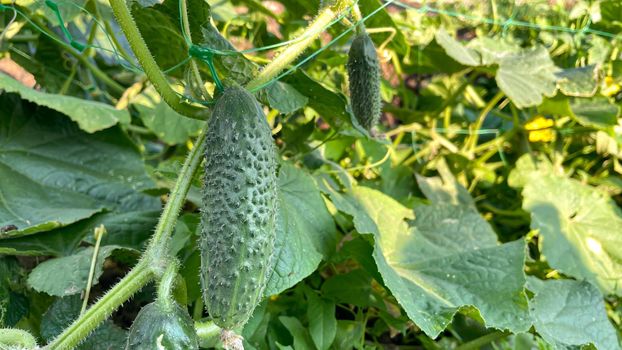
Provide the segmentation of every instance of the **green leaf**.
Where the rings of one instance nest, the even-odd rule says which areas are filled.
[[[3,327],[7,325],[9,316],[9,307],[11,292],[11,285],[15,283],[20,271],[17,261],[14,257],[4,257],[0,256],[0,327]]]
[[[267,98],[270,105],[273,108],[284,114],[290,114],[307,105],[308,98],[300,93],[290,85],[282,82],[277,82],[267,87]]]
[[[77,350],[100,350],[123,349],[126,345],[127,331],[118,326],[113,324],[111,320],[108,320],[103,323],[77,347]]]
[[[279,319],[281,322],[290,333],[293,338],[293,349],[299,350],[314,350],[315,348],[308,331],[303,326],[297,318],[285,316],[280,316]]]
[[[82,302],[79,295],[56,299],[43,316],[41,322],[41,335],[46,341],[50,341],[64,330],[79,314]],[[121,349],[125,347],[127,332],[114,324],[109,320],[103,323],[94,331],[77,348],[77,350],[98,350]]]
[[[538,112],[544,114],[549,114],[563,116],[571,116],[581,124],[587,127],[591,127],[606,131],[611,131],[617,124],[617,117],[620,112],[619,106],[611,103],[606,97],[578,98],[568,98],[559,94],[553,98],[546,98],[541,105],[538,106]]]
[[[28,284],[37,291],[44,292],[50,295],[59,296],[66,296],[76,294],[82,292],[85,288],[87,283],[91,262],[93,255],[93,247],[83,249],[74,255],[48,260],[36,266],[29,275],[28,280]],[[107,258],[119,247],[113,246],[105,246],[100,248],[97,257],[93,278],[93,283],[96,284],[103,271],[102,265]]]
[[[506,57],[519,53],[521,51],[521,47],[515,42],[498,38],[483,37],[479,37],[474,39],[467,44],[468,47],[478,52],[481,58],[481,65],[490,65],[497,64]]]
[[[578,98],[571,100],[569,106],[574,118],[578,120],[582,125],[601,129],[610,129],[617,125],[617,119],[620,109],[617,105],[610,103],[608,99],[604,97],[600,97],[596,98]]]
[[[278,218],[278,227],[273,261],[274,265],[273,271],[265,291],[266,296],[276,294],[292,286],[314,271],[324,256],[334,251],[336,244],[336,228],[317,187],[310,175],[288,163],[282,163],[279,175],[279,186],[280,208]]]
[[[307,296],[308,305],[307,310],[307,316],[309,323],[309,332],[314,343],[319,350],[325,350],[329,349],[335,337],[337,328],[337,320],[335,314],[336,307],[334,303],[317,296],[314,291],[308,291]]]
[[[154,230],[160,216],[160,210],[137,210],[126,212],[117,212],[105,215],[96,215],[86,227],[84,231],[85,241],[95,245],[95,239],[92,228],[103,224],[106,229],[106,233],[101,240],[101,245],[114,245],[141,251]]]
[[[13,327],[24,317],[29,313],[31,305],[29,299],[25,295],[16,293],[14,292],[10,292],[8,298],[8,303],[6,311],[4,318],[4,325],[9,327]]]
[[[588,282],[568,280],[556,280],[542,281],[532,277],[528,282],[528,286],[535,294],[530,303],[531,314],[537,332],[550,344],[560,347],[578,346],[592,344],[599,350],[617,350],[621,349],[615,328],[608,319],[603,300],[598,289]]]
[[[43,2],[35,0],[17,0],[15,3],[20,6],[28,7],[30,11],[35,11],[43,15],[51,21],[53,25],[59,25],[54,12]],[[80,8],[85,6],[88,0],[75,0],[74,2],[76,6],[58,6],[59,11],[63,20],[68,21],[72,20],[74,17],[80,13]]]
[[[385,29],[389,28],[395,31],[393,35],[388,31],[380,35],[372,34],[372,38],[378,46],[390,37],[392,38],[390,45],[394,50],[404,55],[408,50],[410,46],[406,39],[404,34],[401,29],[401,26],[396,25],[392,18],[387,11],[387,9],[383,9],[365,21],[365,26],[370,29],[373,28],[380,28]],[[364,17],[370,14],[379,8],[383,4],[377,0],[359,0],[358,5]]]
[[[156,210],[160,208],[159,200],[138,192],[154,186],[145,173],[143,162],[135,147],[119,128],[112,128],[93,134],[88,134],[78,129],[77,125],[58,112],[26,103],[22,103],[12,95],[0,95],[0,186],[2,197],[0,204],[0,226],[15,225],[19,229],[0,234],[0,238],[14,237],[48,230],[67,225],[106,209],[129,212],[135,210]]]
[[[586,279],[599,287],[603,293],[622,295],[622,287],[618,281],[622,273],[622,234],[622,214],[613,200],[595,188],[575,180],[553,174],[544,166],[538,171],[532,171],[529,175],[522,193],[524,198],[523,208],[532,214],[531,229],[539,230],[542,240],[542,251],[550,266],[565,274],[580,279]]]
[[[17,93],[24,99],[39,105],[44,106],[62,113],[66,115],[72,120],[78,123],[81,129],[89,133],[92,133],[109,128],[114,125],[121,123],[126,124],[130,122],[130,116],[127,110],[118,110],[111,106],[100,102],[90,101],[74,97],[47,93],[28,88],[12,78],[4,74],[0,73],[0,90],[7,92]]]
[[[557,78],[555,74],[559,69],[553,63],[546,48],[542,46],[537,46],[530,48],[522,49],[516,45],[504,41],[487,38],[478,38],[465,46],[448,35],[444,30],[436,32],[436,42],[444,48],[447,54],[459,63],[469,66],[481,66],[498,65],[499,67],[496,73],[496,81],[499,87],[512,101],[519,108],[537,106],[542,102],[543,96],[553,96],[557,88],[556,82]]]
[[[43,233],[20,236],[13,238],[8,238],[0,240],[0,254],[23,255],[29,255],[40,256],[44,255],[61,256],[71,255],[78,246],[87,233],[92,234],[98,217],[110,217],[106,214],[101,214],[96,217],[82,220],[68,226],[57,228]]]
[[[440,177],[424,177],[418,174],[415,174],[417,183],[420,189],[429,201],[435,204],[440,204],[444,203],[448,204],[468,206],[474,206],[473,200],[468,191],[463,186],[459,184],[447,167],[439,168]]]
[[[152,86],[150,86],[132,100],[132,104],[137,110],[139,115],[146,127],[150,130],[161,140],[170,145],[184,143],[191,137],[198,135],[204,122],[199,120],[189,118],[179,114],[161,100],[160,96]]]
[[[564,95],[578,97],[590,97],[594,96],[598,88],[597,81],[599,69],[595,64],[583,67],[575,68],[567,68],[556,73],[557,79],[557,86]]]
[[[361,349],[361,343],[365,333],[365,324],[359,321],[339,320],[337,326],[337,335],[334,344],[334,349]]]
[[[464,66],[459,63],[448,55],[443,47],[441,47],[436,41],[432,41],[423,48],[416,47],[418,48],[411,51],[411,55],[408,59],[414,61],[414,66],[409,69],[414,72],[422,74],[446,73],[449,74],[463,70]]]
[[[165,12],[159,11],[160,6],[156,5],[153,7],[142,7],[137,3],[132,4],[132,15],[141,33],[141,34],[157,63],[163,69],[168,69],[177,65],[188,57],[188,49],[180,30],[180,23]]]
[[[308,106],[315,110],[324,119],[333,126],[338,127],[344,125],[351,125],[351,116],[348,110],[346,97],[340,92],[335,92],[308,76],[304,71],[298,70],[286,77],[282,80],[290,85],[303,95],[308,98]]]
[[[481,63],[481,59],[479,53],[474,49],[464,46],[451,36],[441,27],[435,34],[435,40],[445,51],[451,58],[464,65],[469,66],[479,66]]]
[[[359,306],[372,306],[377,305],[381,301],[372,293],[372,278],[364,269],[357,269],[347,273],[336,275],[326,280],[322,286],[322,295],[339,303],[351,304]]]
[[[554,64],[549,55],[548,51],[543,46],[539,46],[529,49],[525,49],[518,53],[507,55],[498,61],[499,67],[496,76],[496,80],[499,87],[512,101],[519,108],[524,108],[538,105],[542,102],[543,96],[554,96],[556,89],[556,78],[555,73],[558,69]]]
[[[247,59],[241,54],[229,54],[225,55],[215,55],[213,59],[217,72],[236,82],[241,85],[248,83],[257,73],[258,69],[257,65]],[[206,46],[213,49],[227,51],[237,51],[235,47],[225,38],[219,33],[217,29],[208,22],[204,24],[202,28],[203,40],[202,45]]]
[[[331,193],[331,198],[338,209],[353,216],[355,226],[359,232],[373,234],[375,238],[374,257],[385,283],[413,321],[429,336],[435,337],[444,330],[459,309],[466,306],[473,306],[478,309],[487,326],[519,332],[527,330],[530,325],[527,310],[527,300],[523,290],[525,279],[523,268],[525,256],[525,244],[521,241],[498,245],[495,234],[483,218],[473,209],[460,206],[441,205],[421,206],[415,210],[416,218],[410,227],[406,220],[413,217],[412,212],[389,197],[377,191],[360,187],[353,187],[352,191],[345,194]]]

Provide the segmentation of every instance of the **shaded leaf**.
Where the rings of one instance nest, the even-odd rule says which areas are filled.
[[[0,89],[9,92],[17,93],[24,99],[39,105],[44,106],[67,115],[72,120],[78,123],[81,129],[89,133],[99,131],[120,123],[130,123],[130,116],[127,110],[118,110],[111,106],[100,102],[90,101],[74,97],[47,93],[28,88],[12,78],[4,74],[0,73]]]
[[[308,98],[308,107],[312,108],[325,120],[333,126],[351,125],[351,115],[348,109],[346,97],[340,92],[336,92],[329,89],[317,81],[308,76],[305,72],[299,70],[285,77],[283,80],[296,89],[300,93]]]
[[[50,295],[59,296],[66,296],[79,293],[86,288],[91,262],[93,255],[93,247],[88,247],[71,256],[64,257],[48,260],[36,266],[30,273],[28,279],[28,284],[37,291],[44,292]],[[103,262],[119,247],[111,246],[105,246],[100,248],[97,257],[93,278],[93,283],[96,284],[103,271]],[[49,277],[54,275],[54,279]]]
[[[619,113],[619,108],[617,105],[610,103],[608,99],[604,97],[597,98],[586,99],[582,98],[577,98],[570,101],[569,106],[573,116],[583,125],[603,129],[609,129],[617,125],[617,117]]]
[[[213,60],[218,74],[226,74],[226,77],[236,82],[241,85],[248,83],[257,73],[258,69],[257,65],[248,60],[241,54],[230,53],[232,54],[215,55]],[[233,52],[237,51],[233,45],[219,33],[217,29],[208,22],[202,27],[203,40],[202,44],[213,49],[229,52]]]
[[[335,314],[335,304],[316,295],[313,291],[310,291],[306,293],[308,302],[307,313],[307,317],[309,321],[309,332],[314,343],[319,350],[328,350],[335,337],[337,328],[337,320]]]
[[[55,111],[19,101],[5,94],[0,99],[0,177],[0,189],[3,199],[0,205],[0,226],[15,225],[19,229],[0,235],[4,238],[44,231],[69,224],[92,215],[104,209],[124,211],[143,210],[156,210],[160,208],[159,200],[138,192],[154,185],[145,173],[143,163],[135,147],[119,128],[112,128],[90,135],[78,129],[77,125]]]
[[[567,96],[584,97],[592,97],[596,93],[598,86],[597,84],[598,70],[596,65],[590,65],[584,67],[564,69],[556,73],[558,79],[557,82],[558,87],[563,94]]]
[[[334,250],[336,245],[336,228],[317,187],[310,175],[288,163],[282,163],[279,175],[279,197],[280,208],[278,218],[278,228],[273,261],[274,265],[273,272],[268,282],[265,292],[267,296],[278,293],[292,286],[313,272],[317,267],[323,256],[328,254]]]
[[[597,285],[604,293],[622,295],[622,287],[619,282],[622,271],[622,214],[617,206],[607,195],[588,185],[583,184],[576,180],[552,174],[545,165],[539,170],[530,172],[522,193],[524,198],[523,208],[532,214],[531,228],[539,231],[542,238],[542,251],[550,266],[565,274],[580,279],[585,279]]]
[[[268,91],[267,96],[268,101],[271,107],[284,114],[289,114],[298,110],[306,105],[308,101],[308,98],[300,93],[290,85],[282,82],[276,82],[265,89]]]
[[[139,115],[146,127],[150,130],[160,139],[170,145],[185,143],[190,137],[198,135],[202,128],[204,122],[199,120],[189,118],[179,114],[161,100],[160,96],[151,85],[150,86],[132,100],[132,105],[138,110]]]
[[[542,281],[532,277],[528,282],[528,288],[535,293],[534,297],[530,302],[530,308],[536,330],[547,342],[562,348],[569,346],[576,346],[594,344],[598,350],[617,350],[621,349],[614,327],[608,319],[604,303],[598,289],[589,283],[571,280],[554,280]]]
[[[0,254],[23,255],[27,255],[40,256],[44,255],[61,256],[71,255],[78,246],[87,233],[93,233],[94,224],[98,220],[95,218],[89,218],[64,227],[60,227],[43,233],[20,236],[0,240]],[[106,217],[109,215],[101,214],[97,217]]]
[[[316,349],[314,345],[309,334],[308,330],[303,327],[299,320],[293,317],[282,316],[278,318],[281,322],[290,333],[293,338],[293,349],[310,350]]]
[[[365,324],[359,321],[339,320],[337,326],[337,335],[334,344],[334,349],[361,349],[361,341],[365,333]]]
[[[365,271],[361,269],[357,269],[344,274],[338,274],[326,280],[322,286],[322,295],[339,303],[351,304],[359,306],[370,306],[379,304],[380,300],[372,293],[372,280],[370,275]]]
[[[79,295],[67,297],[56,299],[42,317],[41,324],[41,335],[46,341],[50,341],[64,330],[78,316],[82,303]],[[79,350],[98,350],[121,349],[125,347],[127,332],[114,324],[109,320],[103,323],[92,332],[77,348]]]
[[[385,28],[389,27],[395,30],[395,35],[389,45],[396,51],[402,54],[405,54],[410,46],[407,42],[404,34],[399,25],[398,27],[389,14],[386,9],[383,9],[365,21],[365,26],[368,28]],[[358,4],[363,16],[367,16],[384,4],[377,0],[359,0]],[[380,35],[371,35],[376,45],[380,45],[389,37],[390,33],[384,33]]]
[[[157,9],[158,5],[151,7],[143,7],[136,3],[132,4],[132,15],[140,31],[142,36],[158,65],[163,69],[168,69],[177,65],[188,57],[188,49],[180,30],[180,23],[166,13]]]

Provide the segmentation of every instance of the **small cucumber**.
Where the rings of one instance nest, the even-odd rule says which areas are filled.
[[[156,301],[145,306],[140,310],[129,331],[126,350],[152,350],[156,349],[177,350],[191,350],[198,349],[198,338],[194,329],[194,325],[193,321],[186,311],[176,303],[171,301],[167,308],[160,302]]]
[[[364,31],[356,35],[351,44],[348,56],[347,68],[349,80],[349,86],[351,105],[352,111],[358,123],[368,131],[378,123],[381,113],[380,82],[380,72],[379,61],[375,47],[369,35]]]

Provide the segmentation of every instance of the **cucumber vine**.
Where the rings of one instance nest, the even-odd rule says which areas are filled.
[[[177,218],[189,190],[192,178],[201,162],[205,147],[206,126],[204,127],[185,161],[160,217],[157,227],[147,248],[139,261],[130,272],[49,344],[44,348],[51,350],[62,350],[74,348],[105,320],[121,305],[148,283],[161,278],[171,261],[168,251],[168,242],[174,229]],[[210,110],[183,103],[169,84],[165,75],[158,66],[132,17],[125,0],[109,0],[113,12],[132,49],[148,78],[169,106],[184,116],[196,119],[207,119]],[[346,10],[349,0],[337,0],[333,5],[322,8],[316,19],[300,36],[306,39],[289,44],[281,54],[248,83],[247,89],[254,90],[262,87],[283,70],[311,44],[329,23]]]

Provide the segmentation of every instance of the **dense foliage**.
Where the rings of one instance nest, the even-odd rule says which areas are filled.
[[[622,326],[622,89],[622,5],[619,0],[531,1],[436,1],[186,0],[0,0],[0,76],[0,349],[33,348],[33,341],[50,349],[124,349],[155,341],[169,344],[196,344],[193,323],[200,348],[236,348],[241,340],[245,349],[383,349],[620,349]],[[352,111],[377,108],[377,81],[359,93],[373,97],[350,106],[348,64],[351,41],[365,29],[375,46],[379,65],[382,117],[375,127],[357,122]],[[247,288],[235,298],[252,298],[247,313],[260,301],[249,321],[235,319],[226,325],[240,326],[224,334],[209,315],[210,285],[203,296],[200,276],[211,268],[217,294],[210,297],[229,314],[238,310],[222,286],[242,274]],[[222,193],[224,184],[252,187],[255,182],[272,193],[256,228],[251,214],[237,214],[237,193]],[[259,102],[255,115],[267,120],[234,128],[211,117],[243,123],[251,95],[217,104],[223,87],[247,88]],[[273,248],[263,233],[274,236],[273,259],[239,260],[236,252]],[[207,213],[223,227],[207,235],[201,228],[201,215]],[[235,266],[201,260],[201,247],[213,259],[238,259]],[[248,272],[266,275],[256,289]],[[271,153],[273,140],[279,157],[277,166]]]

